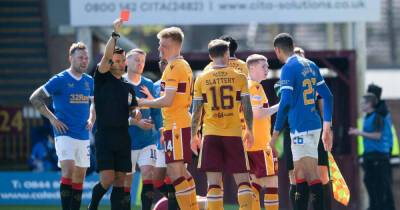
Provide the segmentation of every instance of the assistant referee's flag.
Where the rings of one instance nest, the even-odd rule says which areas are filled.
[[[332,180],[332,184],[334,199],[340,203],[346,206],[347,206],[350,200],[350,191],[334,159],[332,153],[328,152],[329,161],[330,179]]]

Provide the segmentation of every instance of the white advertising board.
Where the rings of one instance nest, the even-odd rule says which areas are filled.
[[[118,17],[122,9],[127,9],[131,11],[131,17],[127,24],[132,25],[139,25],[156,24],[169,25],[173,24],[178,25],[219,24],[247,24],[252,22],[263,23],[317,23],[340,22],[378,21],[380,17],[380,0],[70,0],[70,4],[71,26],[109,26],[114,19]]]

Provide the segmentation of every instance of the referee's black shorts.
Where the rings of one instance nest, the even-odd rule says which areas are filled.
[[[97,171],[110,170],[121,172],[132,172],[131,155],[131,142],[130,137],[128,132],[128,128],[123,127],[121,128],[112,128],[102,129],[100,128],[96,131],[95,136],[96,161],[97,165]]]
[[[288,170],[292,170],[294,169],[293,158],[291,148],[291,143],[290,132],[286,130],[284,132],[284,154],[286,161],[287,168]],[[318,148],[318,165],[323,166],[329,166],[328,155],[329,154],[325,151],[321,136],[322,136],[322,132],[321,131],[320,141],[319,139]]]

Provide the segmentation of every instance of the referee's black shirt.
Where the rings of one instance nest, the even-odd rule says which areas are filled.
[[[105,73],[99,72],[97,67],[94,76],[94,96],[96,115],[97,129],[118,128],[128,127],[129,111],[130,107],[136,107],[137,103],[134,90],[130,84],[124,78],[118,79],[112,75],[109,71]]]

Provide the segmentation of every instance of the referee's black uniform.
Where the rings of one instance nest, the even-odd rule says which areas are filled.
[[[124,78],[118,79],[110,73],[112,72],[100,73],[97,68],[94,77],[94,98],[96,111],[97,129],[95,136],[97,171],[108,170],[112,170],[120,172],[131,172],[131,143],[128,131],[128,121],[131,109],[137,106],[137,103],[134,90],[132,88]]]

